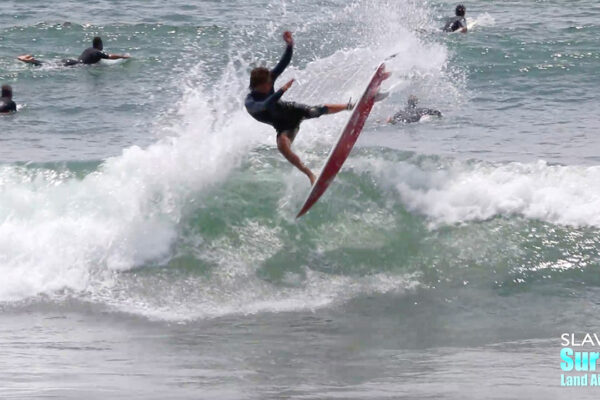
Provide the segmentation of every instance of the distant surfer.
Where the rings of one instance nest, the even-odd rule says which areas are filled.
[[[443,29],[446,32],[454,32],[459,31],[462,33],[468,33],[467,23],[466,16],[465,18],[466,13],[466,9],[464,5],[461,4],[456,7],[455,13],[455,17],[449,18],[449,19]]]
[[[250,93],[246,96],[245,106],[249,114],[258,121],[273,126],[277,133],[277,147],[281,154],[293,165],[305,174],[309,179],[312,185],[317,179],[310,169],[304,165],[298,156],[291,150],[291,146],[299,130],[301,122],[306,119],[317,118],[326,114],[332,114],[347,110],[352,110],[353,106],[351,103],[345,104],[329,104],[317,106],[309,106],[292,102],[279,101],[284,93],[292,86],[294,79],[290,80],[278,90],[274,91],[274,83],[291,61],[293,53],[293,38],[291,32],[287,31],[282,36],[287,45],[285,52],[278,64],[271,70],[263,67],[255,68],[251,71],[250,80]]]
[[[1,87],[0,108],[0,113],[4,114],[18,111],[15,103],[12,99],[13,96],[12,87],[8,85],[4,85]]]
[[[62,66],[71,66],[83,64],[84,65],[89,65],[98,63],[103,59],[117,60],[118,59],[126,59],[131,58],[126,55],[108,54],[103,51],[103,43],[101,37],[94,37],[91,47],[84,50],[78,59],[68,59],[62,60]],[[40,66],[46,62],[35,59],[32,55],[28,54],[17,57],[20,61],[37,66]]]
[[[431,116],[442,117],[442,113],[440,111],[427,108],[421,108],[417,107],[418,103],[418,97],[411,95],[408,99],[408,103],[405,109],[397,113],[386,121],[391,124],[402,123],[414,123],[418,122],[425,116]]]

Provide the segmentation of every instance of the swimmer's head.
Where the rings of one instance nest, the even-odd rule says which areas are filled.
[[[416,108],[417,105],[419,101],[417,97],[413,95],[410,95],[408,99],[408,106],[411,108]]]
[[[461,4],[456,7],[456,16],[463,17],[464,17],[466,13],[466,9],[464,5]]]
[[[257,67],[259,68],[255,68],[251,71],[250,82],[250,89],[256,91],[263,93],[268,93],[271,89],[273,84],[270,71],[266,68],[262,67]]]
[[[12,91],[12,87],[9,85],[3,85],[1,88],[1,97],[5,98],[12,99],[13,94]]]
[[[94,37],[93,42],[93,48],[99,50],[103,50],[103,43],[101,38],[99,37]]]

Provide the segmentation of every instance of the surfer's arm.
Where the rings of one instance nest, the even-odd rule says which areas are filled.
[[[274,82],[284,71],[290,63],[293,55],[293,39],[291,33],[286,31],[284,34],[284,39],[287,45],[284,53],[282,57],[276,66],[271,71],[271,75]]]
[[[286,49],[281,59],[274,69],[270,72],[273,80],[274,81],[281,75],[290,63],[293,55],[293,45],[287,45]]]
[[[108,59],[113,60],[124,59],[128,59],[131,57],[128,55],[123,55],[113,54],[109,54],[108,57]]]

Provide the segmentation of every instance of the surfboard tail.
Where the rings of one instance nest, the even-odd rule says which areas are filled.
[[[372,109],[378,95],[380,87],[383,81],[389,77],[389,73],[385,72],[385,64],[382,62],[373,76],[359,101],[357,103],[347,123],[330,153],[324,167],[312,188],[306,201],[297,216],[299,218],[306,214],[325,192],[338,173],[354,146]]]

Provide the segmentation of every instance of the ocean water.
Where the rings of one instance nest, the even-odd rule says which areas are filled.
[[[561,388],[560,333],[600,331],[600,140],[598,135],[600,6],[596,0],[468,1],[467,17],[479,23],[468,35],[445,35],[438,32],[455,3],[408,0],[157,1],[153,0],[45,1],[0,1],[0,82],[12,84],[20,112],[0,119],[0,398],[7,399],[484,399],[597,399],[599,388]],[[277,153],[273,130],[252,120],[242,108],[251,66],[275,64],[283,49],[281,32],[290,28],[297,38],[294,60],[282,79],[298,79],[285,98],[307,103],[342,102],[360,95],[373,70],[384,58],[393,75],[383,86],[391,95],[376,107],[357,146],[330,191],[303,220],[294,219],[308,191],[308,182]],[[318,171],[348,115],[340,114],[305,122],[294,146],[311,167]],[[16,62],[16,55],[30,53],[49,61],[78,56],[96,34],[103,36],[107,52],[131,54],[132,60],[84,68],[32,67]],[[409,94],[418,95],[422,105],[442,110],[444,118],[410,125],[387,126],[384,119],[403,107]]]

